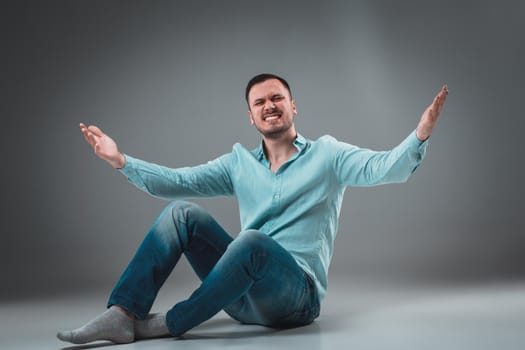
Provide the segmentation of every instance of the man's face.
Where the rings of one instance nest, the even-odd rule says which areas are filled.
[[[255,126],[262,135],[268,138],[276,138],[292,130],[294,117],[297,113],[295,103],[291,98],[289,92],[283,84],[278,79],[269,79],[252,87],[248,95],[249,109],[248,113],[251,124]]]

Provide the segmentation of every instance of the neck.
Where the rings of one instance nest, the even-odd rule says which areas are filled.
[[[290,128],[290,131],[283,135],[274,138],[265,136],[263,137],[264,145],[264,150],[267,158],[271,165],[271,169],[276,169],[290,158],[297,150],[294,145],[294,141],[297,135],[295,128]]]

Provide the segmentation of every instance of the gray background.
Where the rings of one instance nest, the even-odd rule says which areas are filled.
[[[126,179],[94,156],[77,128],[80,121],[101,126],[130,155],[174,167],[199,164],[231,150],[234,141],[254,148],[261,138],[249,123],[242,91],[248,79],[261,72],[281,73],[291,84],[299,113],[296,122],[299,132],[312,139],[328,133],[341,140],[373,149],[388,149],[402,140],[417,125],[420,115],[444,82],[451,90],[443,115],[432,139],[426,161],[407,184],[347,190],[330,278],[350,279],[359,277],[419,281],[447,281],[519,279],[525,278],[523,135],[525,2],[521,1],[428,1],[187,1],[10,1],[2,3],[2,165],[1,240],[0,244],[1,300],[100,289],[110,289],[165,202],[149,197],[128,184]],[[199,201],[234,235],[240,230],[236,203],[231,197]],[[185,263],[174,271],[175,280],[191,280],[189,267]]]

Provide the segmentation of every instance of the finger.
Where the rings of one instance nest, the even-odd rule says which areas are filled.
[[[91,132],[82,122],[80,125],[80,129],[84,136],[87,137]]]
[[[94,148],[97,143],[96,137],[91,133],[87,133],[84,135],[87,142]]]
[[[95,135],[99,137],[103,136],[103,132],[97,127],[93,125],[92,125],[88,127],[89,128],[87,129]]]
[[[81,131],[86,141],[87,141],[93,148],[96,143],[97,142],[96,137],[91,131],[86,128],[83,128]]]
[[[443,85],[443,86],[439,94],[441,98],[441,100],[445,100],[449,92],[448,90],[448,86],[447,85]]]
[[[87,132],[87,127],[84,125],[86,124],[80,123],[79,126],[82,133],[85,134],[86,130]]]
[[[87,131],[82,130],[83,137],[84,137],[87,142],[91,144],[91,142],[89,138],[89,133],[88,135]]]
[[[446,86],[443,86],[443,87],[437,95],[434,100],[433,105],[438,108],[442,106],[445,100],[448,93],[448,91],[446,88]]]
[[[439,100],[438,100],[440,108],[441,107],[442,107],[445,101],[448,94],[448,87],[445,85],[444,85],[438,96],[439,96]]]
[[[448,91],[448,90],[445,84],[436,97],[433,103],[432,107],[435,117],[437,118],[441,112],[445,102]]]
[[[100,137],[93,131],[93,127],[91,125],[89,128],[84,125],[80,127],[83,134],[87,137]]]
[[[433,110],[437,109],[439,105],[441,100],[440,95],[440,93],[438,93],[434,98],[431,105],[430,104],[430,109]]]
[[[84,133],[88,133],[91,132],[88,128],[84,123],[79,123],[80,130]]]
[[[86,141],[90,133],[89,131],[84,124],[81,123],[80,125],[80,129],[83,135],[86,139]]]

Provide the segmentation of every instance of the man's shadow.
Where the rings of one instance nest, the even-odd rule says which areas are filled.
[[[177,339],[182,340],[205,339],[233,339],[252,338],[261,336],[268,337],[266,336],[290,335],[313,334],[320,332],[320,327],[317,321],[305,326],[290,328],[274,328],[257,325],[241,324],[233,320],[226,318],[220,318],[218,319],[213,319],[186,333]]]

